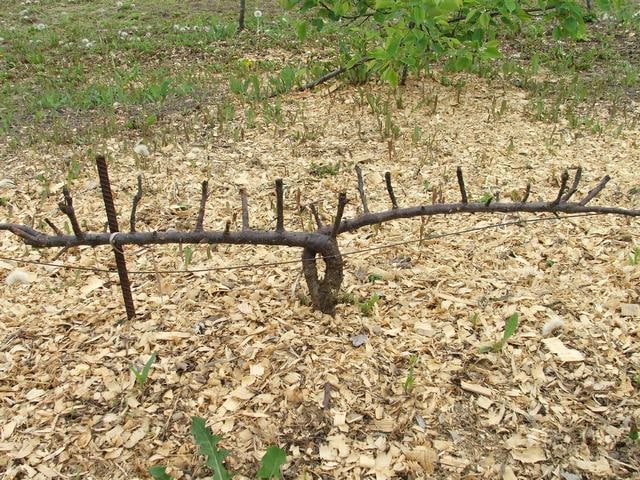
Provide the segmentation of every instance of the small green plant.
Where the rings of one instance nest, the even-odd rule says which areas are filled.
[[[194,248],[191,246],[185,246],[182,253],[183,259],[183,261],[185,269],[188,269],[191,263],[193,256],[194,252]]]
[[[204,419],[195,415],[192,419],[192,426],[191,431],[196,443],[200,448],[200,453],[206,458],[204,463],[211,471],[213,480],[231,480],[232,474],[225,468],[225,458],[230,454],[227,450],[217,447],[222,437],[212,434],[210,429],[206,427],[206,423]],[[259,469],[256,474],[257,478],[264,479],[282,479],[281,467],[286,461],[286,454],[283,450],[276,446],[269,446],[266,451],[261,460]],[[172,480],[174,478],[167,474],[164,466],[155,466],[148,469],[152,477],[157,480]]]
[[[81,165],[78,159],[74,158],[69,161],[68,165],[67,176],[67,181],[70,182],[79,178],[81,171]]]
[[[374,306],[380,298],[378,294],[374,293],[367,299],[365,301],[358,304],[360,310],[365,316],[369,316],[373,310]]]
[[[488,206],[494,198],[492,194],[488,192],[487,192],[483,194],[479,200],[482,204],[483,203]]]
[[[501,351],[509,339],[516,331],[518,327],[519,321],[519,317],[518,313],[514,313],[509,317],[505,320],[505,327],[502,338],[498,341],[490,345],[481,347],[480,350],[481,353],[493,352],[497,352]]]
[[[640,264],[640,247],[635,247],[631,254],[629,256],[629,263],[632,265],[636,265]]]
[[[411,393],[415,387],[415,381],[416,379],[414,369],[418,361],[419,357],[415,354],[410,354],[408,361],[408,369],[407,376],[403,385],[404,392],[407,394]]]
[[[340,167],[339,163],[331,164],[319,164],[315,162],[312,162],[309,171],[311,175],[318,177],[323,178],[327,176],[334,176],[338,174]]]
[[[132,364],[129,365],[130,370],[132,371],[135,377],[137,383],[141,389],[144,387],[149,375],[151,367],[154,363],[156,361],[157,355],[154,351],[141,370],[139,370]]]
[[[376,273],[372,273],[367,276],[367,281],[371,283],[372,283],[379,280],[383,280],[383,276],[380,274]]]

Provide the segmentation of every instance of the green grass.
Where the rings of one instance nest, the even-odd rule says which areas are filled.
[[[305,45],[300,44],[297,16],[281,11],[274,0],[266,0],[260,5],[265,12],[258,32],[250,1],[246,31],[236,36],[236,2],[197,3],[169,0],[67,2],[58,0],[25,5],[17,0],[6,0],[0,12],[0,133],[17,147],[45,142],[93,145],[97,140],[129,130],[148,137],[156,133],[161,137],[175,127],[188,136],[190,126],[170,121],[178,115],[200,111],[207,126],[237,137],[241,130],[229,126],[236,117],[245,118],[246,129],[259,124],[285,126],[279,102],[265,99],[273,93],[287,91],[336,67],[322,54],[302,65],[289,61],[312,44],[319,53],[333,51],[340,42],[340,26],[328,24],[320,34],[307,27]],[[536,121],[567,121],[573,128],[587,128],[598,133],[610,125],[634,126],[640,120],[637,112],[628,111],[629,99],[640,99],[640,58],[631,41],[640,31],[640,19],[631,5],[618,20],[598,20],[588,41],[554,44],[535,22],[523,32],[504,39],[509,51],[501,60],[476,66],[478,73],[525,88],[531,95],[527,112]],[[378,118],[381,138],[392,140],[401,134],[392,117],[390,106],[368,92],[365,99]],[[342,80],[360,82],[366,73],[353,71]],[[498,121],[508,106],[495,105],[493,119]],[[421,132],[416,129],[413,136],[415,143],[421,138]]]
[[[31,141],[52,140],[53,133],[76,128],[76,141],[82,141],[83,133],[88,137],[113,134],[123,123],[135,128],[146,123],[130,119],[144,119],[154,115],[159,119],[197,104],[205,99],[220,98],[228,94],[228,77],[242,72],[243,58],[257,56],[259,61],[252,62],[257,71],[276,71],[285,65],[259,60],[261,54],[269,49],[295,40],[295,29],[278,15],[263,16],[260,37],[256,35],[253,15],[247,15],[247,31],[236,37],[235,7],[222,12],[207,11],[205,7],[175,0],[123,2],[100,0],[85,2],[48,1],[44,4],[23,4],[15,0],[8,0],[0,13],[0,133],[12,134],[25,143],[25,128],[33,127]],[[51,136],[44,139],[43,126]]]
[[[574,129],[586,128],[598,133],[607,127],[633,128],[640,120],[638,114],[628,109],[629,100],[640,101],[640,57],[632,40],[640,29],[640,5],[629,4],[627,10],[620,12],[617,18],[599,19],[590,25],[588,38],[582,41],[551,42],[541,23],[533,23],[517,35],[502,39],[508,47],[504,57],[494,62],[477,66],[480,73],[494,79],[500,79],[529,91],[529,103],[527,112],[533,120],[551,122],[565,121]]]

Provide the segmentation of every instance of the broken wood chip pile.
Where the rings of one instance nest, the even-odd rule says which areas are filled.
[[[152,272],[185,269],[186,246],[126,247],[127,263],[132,275],[138,318],[124,323],[117,275],[98,271],[18,264],[1,259],[0,324],[0,468],[10,478],[148,478],[148,467],[162,463],[175,478],[203,478],[209,473],[201,468],[189,432],[191,415],[202,416],[230,452],[228,469],[250,477],[267,445],[276,444],[287,450],[286,478],[366,478],[627,478],[640,473],[639,446],[627,436],[640,414],[640,390],[632,383],[640,368],[639,268],[628,256],[640,242],[637,220],[608,215],[511,226],[346,255],[344,298],[356,302],[338,304],[336,318],[314,311],[304,303],[298,250],[280,247],[195,245],[189,256],[188,269],[221,268],[178,275]],[[430,204],[435,195],[459,201],[456,166],[464,166],[468,201],[477,201],[486,193],[517,196],[531,182],[530,201],[552,198],[558,191],[563,171],[584,165],[584,189],[606,173],[613,179],[596,203],[638,209],[638,169],[637,130],[621,136],[577,134],[568,127],[528,122],[515,108],[526,101],[518,91],[506,92],[513,109],[489,125],[484,120],[494,92],[478,80],[471,80],[460,104],[447,88],[429,83],[441,100],[442,112],[431,116],[419,108],[396,111],[394,120],[405,134],[395,140],[392,152],[377,130],[376,117],[358,104],[355,90],[333,91],[331,106],[322,92],[298,94],[283,101],[283,109],[304,108],[307,125],[323,132],[319,140],[298,141],[292,131],[255,128],[241,142],[221,137],[212,144],[157,143],[144,163],[145,192],[137,208],[137,230],[194,228],[203,179],[208,179],[209,196],[203,221],[205,229],[243,228],[238,189],[245,188],[252,227],[276,228],[273,178],[284,177],[284,227],[293,230],[316,228],[308,203],[313,201],[324,222],[331,225],[338,192],[347,189],[346,220],[362,212],[353,166],[361,164],[371,212],[390,208],[384,173],[390,170],[398,206]],[[66,180],[61,160],[82,152],[78,147],[53,147],[46,153],[32,151],[6,161],[0,193],[12,203],[0,221],[38,225],[45,216],[64,226],[57,204]],[[339,235],[342,253],[473,227],[528,217],[506,213],[499,218],[481,214],[402,220]],[[114,268],[111,247],[73,247],[53,263],[54,251],[27,248],[11,235],[0,235],[1,256],[101,270]],[[126,224],[135,188],[136,157],[129,145],[116,138],[106,144],[115,204],[121,225]],[[71,184],[75,213],[84,231],[102,231],[105,219],[92,160],[87,157],[85,173]],[[479,348],[501,338],[505,318],[518,311],[519,328],[501,350],[479,353]],[[142,390],[128,366],[142,366],[154,351],[159,355]],[[311,163],[341,162],[339,173],[319,178],[308,173]],[[35,177],[45,166],[51,173],[48,199]],[[434,141],[413,142],[409,134],[417,123]],[[408,86],[404,104],[418,104],[423,88]],[[357,305],[378,294],[368,316]],[[405,389],[412,354],[415,387]],[[226,267],[258,263],[252,268],[230,269]]]

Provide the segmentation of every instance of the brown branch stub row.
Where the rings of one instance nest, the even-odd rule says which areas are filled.
[[[201,195],[198,214],[195,226],[195,231],[202,231],[203,227],[206,205],[207,200],[209,195],[208,186],[208,181],[204,180],[201,185]]]
[[[358,164],[356,164],[355,169],[357,176],[358,186],[358,190],[364,213],[370,213],[366,196],[363,176],[361,166]]]
[[[393,190],[391,179],[391,173],[389,172],[385,172],[385,180],[386,188],[392,204],[392,209],[396,209],[398,208],[398,204]]]
[[[65,235],[48,220],[56,235],[48,235],[29,226],[9,223],[0,223],[0,230],[7,230],[20,238],[27,244],[37,247],[61,247],[109,245],[113,246],[128,314],[134,309],[124,261],[123,246],[128,245],[207,243],[211,244],[276,245],[303,248],[303,271],[314,307],[326,313],[334,313],[338,294],[343,278],[343,263],[336,237],[342,233],[353,231],[366,226],[378,224],[397,219],[461,213],[503,213],[524,212],[535,213],[546,212],[555,214],[600,213],[640,216],[640,210],[603,206],[592,206],[586,205],[600,193],[610,178],[606,176],[579,202],[567,202],[577,190],[582,173],[582,169],[577,169],[572,186],[567,190],[569,176],[567,172],[563,173],[558,194],[550,201],[527,202],[532,187],[528,184],[523,200],[518,202],[501,202],[497,192],[490,202],[479,202],[469,203],[461,169],[457,170],[461,201],[457,203],[438,203],[399,208],[392,189],[390,173],[385,174],[387,189],[392,205],[391,209],[375,213],[367,212],[350,219],[343,219],[347,200],[346,192],[339,195],[336,214],[332,224],[324,225],[314,204],[309,206],[318,227],[315,232],[284,231],[284,191],[282,179],[276,180],[276,230],[254,230],[249,228],[248,210],[246,190],[240,189],[242,204],[242,231],[231,231],[231,222],[226,222],[223,231],[205,231],[202,227],[189,231],[118,232],[117,220],[104,157],[96,158],[111,233],[88,233]],[[71,196],[66,190],[62,204],[69,218],[74,218]],[[319,257],[325,262],[325,273],[323,279],[319,278],[317,263]],[[200,214],[208,193],[207,185],[203,184]],[[140,179],[138,189],[141,194]]]
[[[284,206],[284,197],[283,180],[280,178],[275,180],[276,200],[276,213],[277,217],[276,224],[276,232],[284,232],[284,212],[283,214]]]
[[[135,233],[136,229],[136,217],[137,209],[138,205],[141,200],[143,194],[142,187],[142,176],[138,174],[137,181],[137,191],[133,198],[132,203],[132,208],[130,216],[130,231]]]

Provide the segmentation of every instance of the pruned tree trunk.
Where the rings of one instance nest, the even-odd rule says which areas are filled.
[[[246,4],[246,0],[240,0],[239,14],[238,27],[238,32],[240,32],[244,30],[245,26],[245,20]]]
[[[312,304],[321,311],[331,315],[335,315],[338,296],[343,280],[343,262],[337,242],[333,238],[327,245],[322,253],[310,247],[303,248],[302,263],[303,272],[309,291]],[[325,265],[324,277],[320,280],[317,265],[317,256],[321,255]]]

